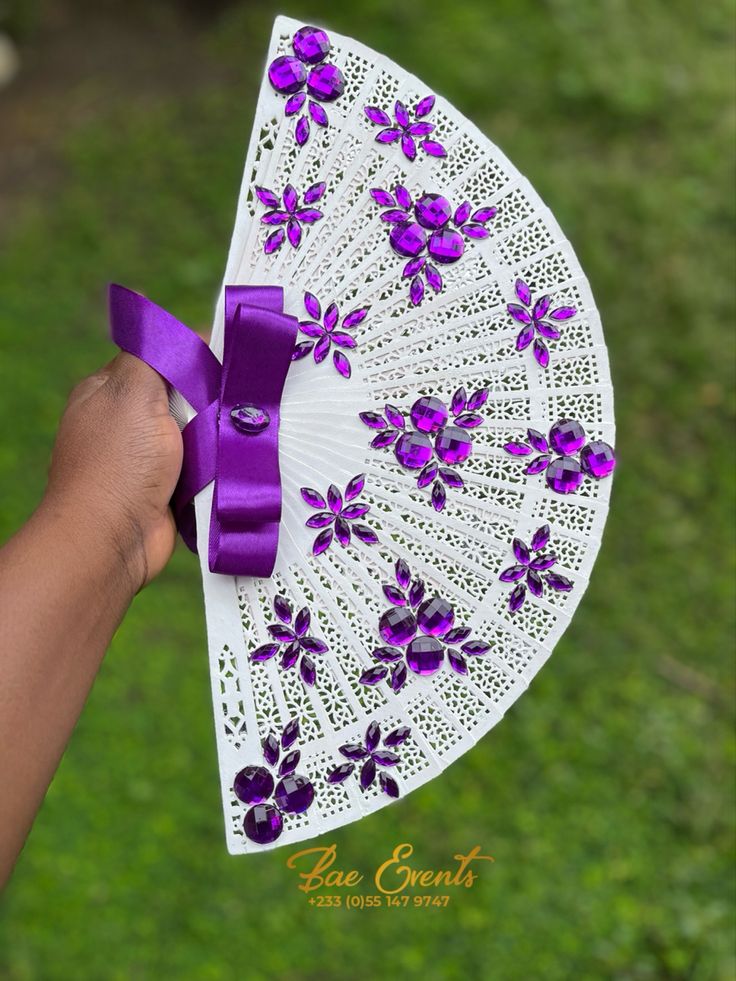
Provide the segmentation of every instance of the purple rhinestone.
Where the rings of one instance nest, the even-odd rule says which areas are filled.
[[[314,99],[324,102],[330,102],[335,100],[343,93],[345,84],[344,77],[338,68],[329,64],[324,64],[310,70],[307,80],[307,90]]]
[[[330,50],[331,46],[329,38],[325,31],[314,27],[304,26],[294,34],[292,44],[294,52],[301,61],[310,64],[317,64],[325,59]]]
[[[283,820],[279,811],[271,804],[257,804],[247,811],[244,822],[244,831],[248,838],[259,844],[267,844],[274,841],[280,836],[283,826]]]
[[[439,458],[444,462],[450,464],[459,464],[468,459],[472,451],[472,437],[468,432],[455,426],[448,426],[435,437],[435,450]]]
[[[390,232],[389,241],[392,248],[397,254],[406,257],[415,257],[423,250],[426,244],[426,232],[416,223],[407,221],[393,225]]]
[[[379,631],[383,639],[391,645],[404,645],[414,637],[417,629],[417,623],[413,613],[407,607],[394,607],[383,614],[379,621]]]
[[[283,94],[293,94],[303,87],[307,77],[307,72],[302,62],[296,58],[288,56],[281,56],[273,61],[269,67],[268,72],[269,80],[274,89]]]
[[[452,605],[438,596],[433,596],[422,603],[417,612],[417,624],[424,634],[435,636],[440,636],[444,634],[454,625],[454,611]]]
[[[580,461],[586,474],[596,479],[600,479],[609,476],[614,470],[616,462],[613,448],[607,443],[603,441],[592,441],[583,448],[580,454]]]
[[[407,665],[415,673],[421,675],[430,675],[436,672],[442,664],[444,650],[439,641],[432,637],[425,636],[414,639],[407,649]]]
[[[236,795],[243,802],[249,804],[260,804],[269,798],[274,788],[273,776],[265,767],[252,765],[246,767],[236,775],[233,788]]]
[[[448,420],[448,410],[444,403],[436,397],[424,397],[417,400],[411,408],[410,414],[413,425],[422,432],[427,433],[437,432],[444,427]]]
[[[549,433],[549,440],[555,451],[561,455],[572,455],[582,448],[585,442],[585,431],[578,421],[567,419],[561,419],[552,426]]]
[[[432,456],[432,448],[429,438],[421,433],[415,432],[409,432],[403,434],[395,445],[394,453],[397,460],[403,467],[412,470],[420,470],[428,463]]]
[[[448,200],[439,194],[426,193],[415,203],[415,215],[420,224],[431,230],[442,228],[450,219],[452,212],[452,208]]]
[[[578,489],[583,480],[583,474],[579,461],[567,455],[553,459],[546,471],[546,481],[551,490],[563,494],[572,493]]]
[[[314,798],[314,787],[306,777],[292,773],[283,777],[276,786],[275,793],[275,802],[283,813],[303,813],[308,809]]]
[[[233,407],[230,413],[230,417],[234,427],[243,434],[252,435],[258,434],[268,427],[270,423],[270,418],[268,413],[259,407],[250,403],[241,403]]]
[[[443,264],[453,263],[461,257],[464,251],[464,241],[459,232],[449,228],[443,228],[434,232],[430,237],[428,245],[428,252],[438,263]]]

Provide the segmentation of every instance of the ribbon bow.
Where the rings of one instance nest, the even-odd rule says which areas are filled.
[[[209,533],[209,571],[232,575],[271,576],[276,558],[282,499],[278,454],[278,435],[281,397],[295,342],[298,325],[296,318],[283,313],[283,290],[279,287],[225,287],[225,326],[222,364],[200,337],[146,297],[113,283],[109,291],[111,334],[116,345],[146,362],[183,395],[198,413],[182,430],[184,455],[182,471],[171,504],[181,536],[192,551],[197,551],[193,498],[211,482],[215,481]]]

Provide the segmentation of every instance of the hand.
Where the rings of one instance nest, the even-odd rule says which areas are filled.
[[[175,546],[176,530],[169,503],[182,466],[182,441],[179,428],[169,412],[166,383],[153,369],[128,353],[121,353],[109,364],[80,383],[72,392],[60,424],[50,467],[48,487],[42,506],[63,513],[71,527],[93,526],[101,543],[115,550],[123,562],[134,593],[163,570]]]

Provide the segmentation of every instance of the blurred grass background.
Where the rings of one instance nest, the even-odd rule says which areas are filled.
[[[423,867],[445,867],[451,855],[480,843],[497,861],[446,910],[349,911],[310,908],[284,864],[289,850],[246,860],[228,857],[223,846],[199,578],[194,558],[181,549],[161,579],[139,596],[118,634],[0,910],[0,976],[9,979],[344,979],[714,979],[733,979],[733,559],[734,119],[733,4],[723,1],[456,0],[453,4],[360,0],[340,4],[288,3],[282,12],[356,36],[413,71],[478,123],[534,183],[573,241],[603,313],[617,398],[619,468],[605,541],[590,589],[551,663],[498,728],[440,779],[371,819],[333,835],[344,867],[371,871],[398,841],[411,840]],[[71,385],[113,355],[105,336],[104,284],[111,278],[147,292],[190,324],[206,324],[221,277],[256,93],[275,9],[265,3],[57,2],[0,6],[0,22],[18,38],[23,68],[0,98],[0,278],[1,534],[5,538],[27,517],[40,495],[57,420]]]

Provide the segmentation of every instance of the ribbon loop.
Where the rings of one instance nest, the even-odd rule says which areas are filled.
[[[151,365],[197,409],[197,415],[183,428],[184,463],[171,505],[185,544],[197,552],[193,497],[211,482],[215,482],[209,532],[208,564],[211,571],[225,574],[266,577],[272,573],[277,551],[282,499],[278,452],[281,398],[298,328],[297,319],[283,313],[283,290],[279,287],[225,287],[225,328],[222,366],[207,345],[193,332],[147,298],[117,285],[111,285],[109,295],[112,338],[120,347]]]

